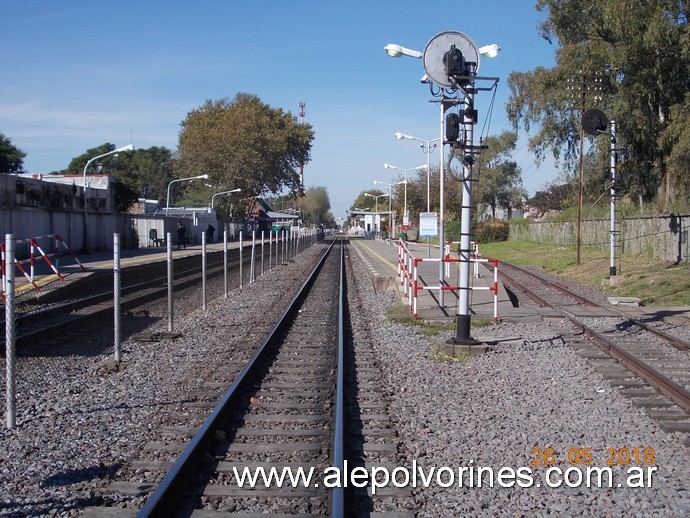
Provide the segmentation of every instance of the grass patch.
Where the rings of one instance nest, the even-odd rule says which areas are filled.
[[[582,248],[580,266],[577,265],[576,248],[519,241],[508,241],[481,245],[480,250],[483,256],[521,265],[543,267],[545,271],[561,276],[582,284],[600,287],[607,294],[613,296],[638,297],[647,305],[670,306],[690,306],[690,265],[685,263],[671,268],[668,264],[643,257],[624,254],[620,257],[620,264],[616,282],[612,284],[608,284],[610,258],[608,250],[603,250],[592,248]]]
[[[433,350],[429,352],[429,357],[436,360],[449,363],[459,363],[468,361],[471,357],[468,355],[461,355],[458,357],[454,357],[441,352],[437,350]]]
[[[396,302],[387,311],[385,321],[390,322],[417,327],[423,336],[429,337],[433,337],[445,332],[452,332],[456,330],[456,324],[454,320],[442,321],[429,321],[418,319],[416,321],[406,305]],[[473,319],[471,322],[471,328],[481,328],[493,325],[492,319]]]

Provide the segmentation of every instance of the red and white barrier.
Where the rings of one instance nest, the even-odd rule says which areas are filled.
[[[34,287],[36,290],[40,289],[35,280],[36,250],[39,255],[39,260],[43,260],[60,279],[64,281],[64,277],[59,273],[59,248],[62,247],[75,261],[84,272],[86,269],[70,248],[64,241],[59,234],[50,234],[47,235],[17,240],[15,244],[30,243],[30,258],[20,261],[14,261],[16,267]],[[7,288],[6,283],[6,268],[5,251],[4,244],[0,244],[0,276],[2,279],[2,291],[5,292]],[[56,248],[55,252],[46,254],[38,242],[43,239],[55,239],[56,243]],[[23,265],[29,264],[29,271],[27,271]],[[51,257],[56,258],[55,264],[51,261]]]
[[[418,282],[418,264],[424,262],[445,262],[446,277],[450,277],[450,264],[459,263],[461,259],[450,257],[450,248],[452,242],[446,242],[444,258],[426,258],[414,257],[405,242],[400,239],[398,258],[398,273],[408,301],[409,309],[413,311],[413,318],[418,319],[417,306],[418,294],[420,290],[444,291],[454,291],[459,290],[459,286],[451,286],[447,285],[439,286],[423,285]],[[494,259],[482,258],[479,252],[479,242],[473,242],[474,247],[473,254],[470,260],[474,265],[474,278],[480,278],[479,267],[480,263],[493,264],[493,285],[487,286],[472,286],[470,290],[490,290],[493,294],[493,321],[498,322],[498,261]]]

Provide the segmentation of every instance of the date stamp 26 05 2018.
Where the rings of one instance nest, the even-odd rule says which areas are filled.
[[[628,466],[632,465],[643,466],[650,466],[656,463],[655,452],[653,448],[630,448],[626,447],[620,448],[607,447],[605,452],[595,452],[589,447],[571,447],[565,452],[560,452],[550,447],[543,448],[535,447],[531,450],[531,465],[536,467],[543,466],[552,466],[568,464],[574,466],[578,465],[587,466]]]

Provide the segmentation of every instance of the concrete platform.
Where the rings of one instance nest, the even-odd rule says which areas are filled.
[[[34,282],[35,286],[17,269],[15,269],[15,296],[19,297],[24,294],[38,294],[65,287],[68,284],[100,272],[113,270],[113,251],[78,255],[78,263],[69,255],[61,255],[57,268],[63,279],[54,273],[50,267],[41,257],[37,257],[35,263]],[[167,247],[146,247],[142,248],[122,250],[120,256],[121,269],[158,262],[167,262]],[[173,248],[173,259],[201,254],[201,245],[189,245],[184,249]],[[223,242],[207,244],[207,253],[222,251]],[[239,248],[239,243],[235,241],[228,243],[228,248]],[[27,270],[29,265],[24,265]],[[50,260],[55,263],[54,258]],[[84,265],[84,269],[79,264]]]
[[[398,247],[395,241],[389,242],[385,240],[350,238],[350,243],[360,258],[368,267],[372,282],[377,291],[394,291],[405,305],[409,302],[398,277]],[[646,321],[690,322],[690,307],[630,306],[620,304],[609,308],[602,308],[579,305],[572,305],[563,308],[577,317],[620,317],[621,312],[639,320]],[[438,290],[424,290],[419,293],[417,311],[419,319],[434,321],[453,320],[457,311],[458,296],[451,292],[444,292],[443,304],[440,303]],[[517,322],[537,321],[544,319],[563,319],[562,315],[548,308],[530,308],[514,307],[511,299],[501,281],[499,265],[498,302],[498,320]],[[489,319],[493,318],[493,293],[484,289],[473,291],[470,302],[471,318]],[[427,263],[421,262],[419,268],[419,279],[429,286],[439,286],[439,262]],[[432,246],[429,253],[425,244],[408,243],[409,250],[417,257],[439,258],[439,248]],[[481,278],[471,277],[472,286],[485,288],[493,284],[492,274],[486,269],[481,270]],[[450,275],[446,280],[448,285],[458,285],[458,264],[451,264]]]
[[[393,291],[399,295],[401,302],[409,306],[410,302],[398,276],[398,247],[395,241],[389,242],[385,240],[351,238],[350,243],[363,262],[367,265],[376,291]],[[455,291],[444,291],[441,297],[438,289],[419,290],[417,304],[417,319],[434,321],[455,320],[459,298]],[[492,319],[494,315],[494,303],[493,292],[488,289],[494,284],[493,275],[488,269],[480,268],[480,277],[469,276],[473,290],[470,299],[470,310],[473,318]],[[543,313],[553,313],[552,311],[529,308],[515,308],[500,280],[500,266],[497,299],[499,320],[512,319],[540,319]],[[429,262],[421,261],[418,266],[419,282],[430,287],[440,287],[440,262]],[[409,250],[415,257],[439,259],[439,247],[431,247],[430,252],[425,244],[408,243]],[[447,286],[457,286],[459,282],[459,263],[449,263],[449,275],[444,278]]]

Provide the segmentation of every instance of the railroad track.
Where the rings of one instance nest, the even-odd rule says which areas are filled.
[[[538,304],[548,306],[577,328],[580,332],[563,335],[564,340],[594,365],[637,406],[647,409],[648,413],[658,421],[665,430],[690,433],[690,349],[690,344],[684,340],[615,308],[606,307],[606,317],[579,317],[574,314],[571,305],[584,305],[601,308],[599,304],[557,282],[552,281],[531,271],[506,263],[501,263],[501,274],[505,284],[527,295]]]
[[[341,246],[330,249],[280,318],[246,367],[239,373],[203,424],[140,511],[140,516],[164,516],[193,513],[195,509],[216,510],[248,510],[312,514],[337,514],[332,507],[343,506],[343,497],[319,484],[321,473],[330,465],[337,466],[336,452],[343,456],[342,416],[339,421],[340,431],[335,433],[338,411],[342,412],[342,404],[337,404],[338,349],[342,350],[342,321],[339,296],[334,288],[341,276]],[[288,468],[304,475],[312,474],[311,481],[295,484],[266,483],[260,475],[257,483],[240,482],[236,476],[253,476],[262,472],[282,474]]]
[[[382,374],[372,346],[370,325],[361,314],[366,309],[355,289],[347,290],[347,284],[364,282],[353,274],[344,245],[334,242],[258,348],[248,345],[219,367],[203,374],[202,390],[185,395],[185,411],[172,413],[159,441],[146,444],[139,460],[132,461],[124,480],[110,483],[111,496],[104,499],[106,506],[120,501],[123,494],[145,500],[137,516],[212,516],[233,511],[247,517],[255,514],[317,516],[356,516],[376,512],[383,516],[411,518],[414,501],[409,488],[379,487],[373,492],[369,483],[362,487],[331,487],[356,469],[372,472],[374,466],[391,471],[399,464],[397,428],[389,416]],[[137,511],[106,507],[85,509],[84,516],[134,516]],[[334,475],[334,468],[340,468],[340,479],[331,477],[327,488],[325,475]],[[278,485],[276,477],[283,477],[284,482]],[[261,473],[274,478],[268,482]]]
[[[15,324],[17,345],[19,352],[29,353],[47,341],[48,345],[58,343],[63,338],[71,336],[74,330],[95,322],[100,326],[104,318],[111,319],[113,311],[113,271],[98,272],[61,288],[36,295],[31,294],[18,297]],[[167,298],[167,282],[166,261],[123,269],[121,308],[123,312],[135,310],[148,303]],[[199,255],[177,260],[173,268],[173,288],[175,292],[200,285],[203,281]],[[206,275],[208,280],[217,278],[224,274],[222,252],[208,253]],[[231,249],[228,259],[228,275],[233,276],[233,284],[237,283],[240,268],[239,250]],[[0,349],[4,355],[5,328],[5,311],[0,316]],[[250,257],[243,257],[244,267],[249,266]]]

